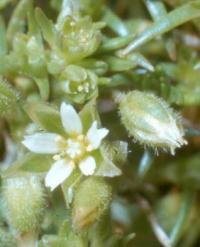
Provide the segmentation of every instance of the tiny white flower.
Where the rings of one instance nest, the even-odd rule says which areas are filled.
[[[78,114],[75,109],[71,105],[64,103],[61,104],[60,112],[62,124],[69,138],[65,138],[55,133],[38,133],[25,137],[22,143],[31,151],[35,153],[46,154],[52,154],[55,161],[47,174],[45,178],[45,185],[53,190],[67,179],[76,167],[78,166],[81,172],[86,176],[93,175],[95,171],[96,167],[96,162],[91,152],[99,148],[103,139],[105,138],[108,133],[108,129],[104,128],[97,129],[97,121],[94,121],[89,129],[85,135],[83,132],[83,128],[81,120]],[[107,175],[105,171],[102,176],[111,176],[109,171]]]

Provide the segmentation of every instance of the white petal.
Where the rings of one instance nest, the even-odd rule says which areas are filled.
[[[66,160],[62,159],[57,161],[56,161],[52,166],[48,173],[47,174],[45,178],[45,185],[46,187],[50,187],[51,191],[55,189],[58,186],[68,177],[69,177],[75,167],[74,164]]]
[[[71,135],[75,133],[77,134],[81,134],[82,132],[82,125],[81,120],[78,114],[74,108],[70,105],[63,102],[61,105],[60,111],[62,123],[65,130],[69,135]]]
[[[83,160],[79,163],[79,167],[83,174],[87,176],[90,175],[92,175],[93,174],[96,167],[96,163],[95,159],[91,156],[89,156]]]
[[[58,152],[59,152],[59,147],[57,144],[56,139],[60,137],[58,134],[52,133],[37,133],[29,136],[25,136],[24,140],[22,142],[29,150],[35,153],[48,154],[54,154]]]
[[[97,121],[94,121],[92,125],[88,131],[87,133],[87,137],[93,149],[97,149],[100,146],[102,139],[106,138],[105,137],[108,133],[109,132],[108,129],[104,128],[97,129]]]
[[[111,161],[106,161],[108,162],[103,162],[97,171],[96,173],[95,171],[95,175],[99,176],[110,177],[120,176],[122,173],[120,169],[114,165]]]

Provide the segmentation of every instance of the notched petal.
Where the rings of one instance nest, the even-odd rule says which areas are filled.
[[[88,131],[87,134],[87,139],[89,140],[90,144],[91,145],[93,149],[97,149],[100,146],[101,142],[106,136],[109,132],[109,130],[105,128],[102,128],[98,129],[97,126],[97,121],[94,121],[92,125]]]
[[[69,104],[67,104],[63,102],[61,105],[60,111],[62,123],[65,130],[67,134],[72,135],[75,133],[76,134],[81,134],[82,132],[82,125],[81,120],[78,114],[74,108],[74,107]]]
[[[29,136],[25,136],[24,140],[22,142],[29,150],[35,153],[44,154],[54,154],[60,151],[59,147],[57,144],[56,139],[60,137],[58,134],[52,133],[37,133]]]
[[[91,156],[89,156],[83,160],[79,163],[79,167],[82,173],[87,176],[90,175],[92,175],[94,172],[96,167],[96,163],[95,159]]]
[[[52,166],[48,173],[47,174],[45,178],[45,185],[46,187],[50,187],[51,191],[52,191],[61,184],[64,180],[68,178],[74,169],[75,167],[74,163],[71,162],[63,159],[56,161]]]

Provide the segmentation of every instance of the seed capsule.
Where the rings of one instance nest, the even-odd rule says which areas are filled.
[[[138,91],[132,91],[125,95],[121,95],[117,100],[120,101],[119,106],[120,113],[122,122],[128,132],[134,139],[142,144],[153,147],[157,150],[157,148],[161,148],[165,150],[169,150],[173,156],[175,153],[175,149],[180,147],[188,142],[183,138],[184,134],[184,131],[182,126],[180,116],[171,109],[165,101],[151,93],[146,93]]]

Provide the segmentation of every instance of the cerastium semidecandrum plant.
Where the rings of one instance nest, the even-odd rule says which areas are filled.
[[[156,1],[152,0],[136,1],[112,0],[52,0],[48,1],[30,0],[1,0],[0,5],[0,172],[1,177],[0,210],[0,247],[56,247],[60,246],[81,247],[147,246],[182,247],[192,247],[200,245],[200,228],[198,194],[200,187],[199,121],[200,87],[200,62],[199,58],[200,44],[199,32],[200,0],[187,1],[175,0]]]

